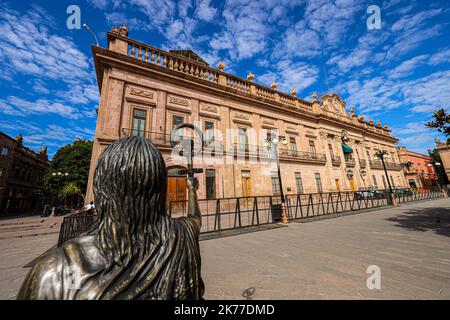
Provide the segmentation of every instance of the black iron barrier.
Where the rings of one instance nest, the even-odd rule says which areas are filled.
[[[199,200],[199,206],[202,213],[202,224],[201,233],[210,233],[275,223],[279,222],[281,215],[281,196],[254,196],[250,197],[223,198],[207,200]],[[374,208],[386,207],[391,205],[391,193],[387,190],[363,190],[354,192],[336,192],[286,195],[285,202],[288,218],[292,220]],[[66,241],[79,235],[88,229],[97,219],[96,215],[77,214],[65,217],[62,224],[59,236],[58,247]],[[433,189],[393,189],[393,195],[398,204],[416,201],[434,199],[444,197],[442,190],[435,188]],[[169,214],[172,218],[187,216],[187,201],[171,201],[167,209]]]

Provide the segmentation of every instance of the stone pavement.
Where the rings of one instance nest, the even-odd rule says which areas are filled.
[[[242,299],[244,290],[251,288],[254,292],[253,299],[450,299],[450,198],[412,203],[392,208],[306,223],[291,223],[288,228],[282,228],[201,242],[202,260],[202,273],[206,286],[205,299]],[[366,271],[369,265],[378,265],[381,270],[381,290],[368,290],[366,282],[369,275]],[[440,217],[440,223],[436,223],[436,216]]]
[[[293,223],[281,228],[270,228],[265,231],[241,234],[234,236],[201,241],[202,263],[202,273],[206,286],[205,299],[242,299],[244,290],[254,291],[251,299],[450,299],[450,198],[412,203],[397,207],[306,223]],[[14,299],[27,271],[23,266],[56,244],[62,218],[27,217],[20,219],[10,219],[0,220],[0,299]],[[369,265],[378,265],[381,270],[381,290],[369,290],[366,285],[367,275],[366,270]],[[441,222],[435,222],[438,215]]]
[[[44,218],[37,216],[26,216],[28,217],[3,219],[0,220],[0,299],[15,299],[17,293],[24,277],[29,269],[22,267],[56,244],[58,239],[59,229],[62,221],[62,217],[50,217]]]

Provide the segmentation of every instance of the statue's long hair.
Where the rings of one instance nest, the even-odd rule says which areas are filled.
[[[149,141],[141,137],[134,136],[113,142],[101,155],[98,160],[94,176],[94,194],[95,204],[98,216],[98,222],[96,226],[98,244],[110,267],[113,264],[125,266],[131,261],[138,261],[150,251],[153,246],[157,246],[161,241],[169,220],[166,213],[167,171],[161,152]]]

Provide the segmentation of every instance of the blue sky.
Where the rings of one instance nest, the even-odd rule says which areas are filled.
[[[101,47],[106,47],[106,33],[114,25],[125,23],[130,29],[130,37],[164,49],[193,49],[214,67],[222,59],[226,65],[226,71],[245,78],[249,70],[256,75],[255,81],[268,86],[273,80],[278,81],[280,90],[288,92],[293,88],[300,90],[298,96],[309,100],[312,92],[326,93],[328,89],[324,79],[322,66],[326,66],[330,90],[339,94],[346,100],[348,108],[355,107],[356,113],[389,125],[402,144],[415,151],[422,152],[433,147],[435,138],[442,138],[436,131],[425,128],[425,124],[437,107],[449,109],[450,96],[450,0],[423,1],[292,0],[226,1],[196,0],[173,1],[169,0],[108,0],[62,1],[1,1],[0,11],[0,130],[12,136],[22,133],[26,145],[36,150],[47,144],[51,156],[59,147],[79,138],[93,138],[96,122],[95,108],[98,104],[98,92],[90,46],[95,41],[86,30],[69,30],[66,25],[68,5],[77,4],[81,10],[81,23],[87,23],[98,36]],[[381,30],[367,30],[366,21],[370,15],[366,12],[368,5],[378,5],[381,9]]]

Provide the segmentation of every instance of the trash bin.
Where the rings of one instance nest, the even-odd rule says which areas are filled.
[[[282,208],[281,204],[272,204],[271,208],[272,216],[272,221],[275,222],[281,222],[282,218]]]

